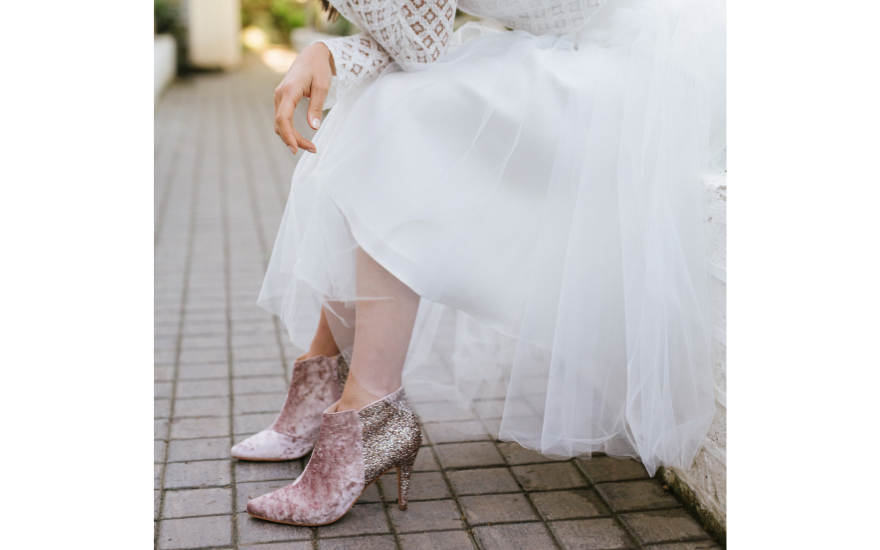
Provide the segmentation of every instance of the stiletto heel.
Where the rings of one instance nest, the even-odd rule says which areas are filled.
[[[418,421],[401,387],[392,394],[361,409],[336,412],[337,402],[324,413],[317,442],[308,464],[298,479],[292,484],[248,502],[247,511],[251,516],[275,522],[304,526],[319,526],[337,521],[347,512],[370,484],[395,466],[398,470],[399,506],[403,511],[407,505],[407,493],[414,464],[422,439]]]
[[[410,483],[411,476],[415,461],[415,457],[399,464],[397,468],[398,472],[398,501],[400,510],[406,510],[408,502],[407,495]]]

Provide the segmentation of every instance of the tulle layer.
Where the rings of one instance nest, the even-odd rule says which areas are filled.
[[[351,327],[359,300],[383,298],[359,294],[355,284],[355,256],[358,246],[422,297],[403,379],[425,420],[460,418],[463,430],[482,425],[499,437],[555,457],[585,456],[595,452],[640,458],[652,474],[660,464],[688,468],[707,433],[714,412],[708,292],[699,182],[703,173],[715,169],[724,147],[724,4],[716,2],[610,2],[578,37],[540,36],[466,25],[455,38],[464,44],[422,71],[391,71],[344,97],[329,114],[314,140],[319,154],[301,159],[258,303],[283,319],[295,346],[308,348],[323,302]]]

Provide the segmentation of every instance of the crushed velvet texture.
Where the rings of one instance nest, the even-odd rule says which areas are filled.
[[[343,516],[364,490],[364,460],[361,422],[355,410],[324,414],[319,437],[306,469],[294,483],[248,502],[247,511],[252,516],[276,522],[307,526],[323,525],[337,520]]]
[[[296,362],[294,367],[286,401],[279,415],[270,427],[239,443],[232,448],[231,455],[237,459],[268,461],[290,460],[302,457],[314,447],[321,425],[321,414],[340,397],[343,385],[340,381],[344,369],[346,377],[348,369],[341,356],[331,357],[319,356]]]

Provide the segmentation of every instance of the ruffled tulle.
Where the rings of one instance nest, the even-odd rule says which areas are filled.
[[[295,345],[307,349],[324,302],[350,326],[359,300],[382,297],[359,295],[355,286],[355,252],[358,246],[422,297],[404,374],[408,394],[420,398],[422,417],[449,417],[450,406],[475,414],[496,436],[555,457],[585,456],[595,452],[640,458],[652,474],[660,464],[688,468],[701,445],[715,413],[710,352],[710,318],[699,177],[718,168],[724,149],[724,3],[655,1],[610,2],[577,37],[540,36],[466,25],[454,39],[461,44],[438,62],[418,71],[391,70],[343,98],[327,117],[314,140],[319,154],[301,159],[258,304],[282,318]]]

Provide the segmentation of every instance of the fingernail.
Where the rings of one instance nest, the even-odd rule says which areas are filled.
[[[319,118],[316,117],[312,119],[312,125],[315,130],[319,129],[321,122]]]
[[[311,153],[316,154],[316,149],[306,149],[307,151]]]
[[[288,146],[288,147],[292,154],[296,155],[296,151],[292,146]]]

